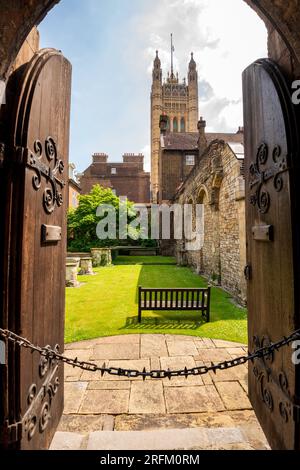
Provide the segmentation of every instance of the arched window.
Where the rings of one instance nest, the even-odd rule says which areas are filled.
[[[180,130],[181,132],[185,132],[186,128],[185,130],[185,119],[183,118],[181,118]]]
[[[173,120],[173,132],[178,132],[178,122],[176,116]]]
[[[170,119],[168,115],[167,118],[167,131],[170,131]]]

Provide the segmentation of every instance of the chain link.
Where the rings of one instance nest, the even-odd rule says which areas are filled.
[[[142,371],[112,367],[107,368],[105,363],[101,367],[94,363],[70,358],[59,353],[58,347],[52,350],[49,346],[45,347],[36,346],[27,339],[17,335],[9,330],[0,329],[0,336],[5,339],[23,348],[31,350],[33,352],[37,352],[48,360],[56,360],[76,368],[91,372],[100,372],[102,376],[105,374],[130,378],[135,378],[142,377],[144,381],[146,378],[157,379],[164,379],[166,378],[170,380],[174,377],[185,377],[203,375],[207,374],[211,372],[215,373],[219,370],[225,370],[245,364],[256,359],[262,359],[270,356],[281,348],[290,344],[295,341],[300,339],[300,330],[297,330],[289,336],[284,338],[277,342],[256,350],[246,356],[243,356],[216,364],[212,363],[208,366],[204,365],[190,369],[174,370],[156,370],[148,371],[144,368]]]

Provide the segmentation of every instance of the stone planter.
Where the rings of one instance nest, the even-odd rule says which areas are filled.
[[[92,262],[92,258],[91,257],[87,257],[85,258],[81,258],[80,263],[80,270],[79,275],[94,275]]]
[[[77,258],[82,259],[80,258],[85,258],[90,256],[90,253],[88,252],[68,252],[67,254],[67,258],[73,258],[71,259]]]
[[[92,249],[91,250],[93,267],[110,266],[112,263],[112,256],[111,251],[110,249],[102,248],[94,248]]]
[[[80,266],[80,257],[67,257],[67,263],[76,263],[77,265],[77,270]]]
[[[67,261],[66,264],[66,287],[72,287],[74,288],[79,286],[79,283],[77,279],[78,271],[78,265],[77,261]]]

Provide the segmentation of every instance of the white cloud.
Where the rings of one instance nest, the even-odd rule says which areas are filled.
[[[258,58],[267,56],[267,32],[264,24],[253,10],[240,0],[161,0],[149,2],[147,7],[136,15],[131,26],[135,33],[135,43],[130,48],[130,54],[142,58],[136,65],[140,74],[147,73],[149,82],[156,50],[159,50],[164,76],[170,68],[170,33],[173,32],[175,48],[174,66],[181,79],[187,75],[187,67],[192,50],[198,65],[199,80],[206,88],[203,92],[200,88],[200,114],[205,116],[210,130],[233,131],[243,122],[242,111],[242,71],[251,63]],[[137,50],[143,48],[142,53]]]
[[[147,145],[146,145],[141,149],[141,153],[143,154],[145,158],[144,161],[144,168],[146,172],[150,172],[151,168],[151,148],[149,144]]]

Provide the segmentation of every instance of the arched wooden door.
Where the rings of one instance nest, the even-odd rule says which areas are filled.
[[[245,271],[248,283],[249,333],[249,347],[251,351],[287,336],[300,327],[299,294],[299,269],[300,265],[299,248],[299,223],[300,219],[299,204],[299,141],[296,116],[291,97],[291,90],[277,66],[269,60],[259,60],[246,69],[243,76],[245,143],[246,194],[247,242],[247,259],[248,265]],[[264,431],[273,449],[300,449],[300,410],[299,406],[300,386],[299,367],[292,363],[292,347],[285,347],[267,359],[256,361],[249,367],[249,391],[252,404]]]
[[[1,185],[1,213],[5,215],[0,225],[5,228],[1,238],[3,246],[1,265],[3,301],[1,307],[1,327],[9,329],[37,344],[64,350],[65,270],[67,194],[71,66],[58,50],[46,49],[36,54],[29,64],[18,70],[11,78],[8,87],[8,108],[10,115],[5,116],[6,133],[1,139],[5,141],[3,163],[0,171]],[[7,365],[1,366],[1,406],[2,446],[20,449],[48,449],[63,410],[63,365],[43,359],[37,354],[8,343]]]

